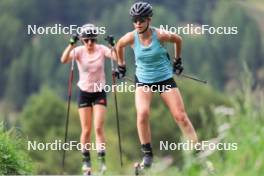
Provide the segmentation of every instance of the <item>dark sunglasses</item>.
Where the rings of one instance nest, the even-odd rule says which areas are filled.
[[[89,40],[93,43],[96,42],[96,39],[87,39],[87,38],[82,40],[86,43],[90,42],[89,41]]]
[[[140,22],[140,23],[144,23],[147,19],[146,17],[135,17],[131,19],[133,20],[132,21],[135,23]]]

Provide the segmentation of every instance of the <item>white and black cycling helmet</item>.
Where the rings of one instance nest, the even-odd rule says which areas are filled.
[[[130,9],[130,16],[133,17],[152,17],[153,13],[152,7],[149,3],[145,2],[136,2],[135,5],[134,3]]]
[[[98,29],[95,25],[91,24],[86,24],[81,27],[80,36],[82,38],[96,39],[96,38],[98,34]]]

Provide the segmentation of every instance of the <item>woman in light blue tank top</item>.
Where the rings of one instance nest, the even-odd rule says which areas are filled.
[[[152,166],[153,154],[151,144],[151,133],[149,121],[150,107],[153,92],[159,92],[162,100],[163,100],[170,111],[172,116],[186,138],[193,143],[198,142],[198,138],[190,120],[185,110],[183,101],[179,90],[173,78],[173,73],[180,74],[183,70],[182,63],[180,58],[182,41],[178,35],[169,33],[152,27],[150,27],[151,19],[153,14],[151,5],[145,2],[137,2],[131,7],[130,12],[135,30],[124,35],[118,42],[116,47],[118,58],[118,70],[117,74],[119,78],[125,77],[126,69],[124,54],[124,48],[129,45],[133,48],[135,56],[136,72],[135,71],[136,84],[135,99],[137,114],[137,125],[139,138],[142,150],[144,156],[142,162],[135,167],[141,169]],[[167,52],[167,50],[161,45],[166,42],[173,43],[175,50],[175,58],[172,65]],[[166,117],[161,117],[162,119]]]
[[[151,42],[148,46],[144,46],[140,43],[139,36],[137,32],[138,31],[134,31],[134,47],[133,47],[135,55],[136,67],[136,76],[140,82],[147,83],[153,83],[163,81],[173,77],[172,68],[172,66],[168,57],[166,49],[161,45],[157,37],[157,33],[155,28],[150,28],[152,41]]]

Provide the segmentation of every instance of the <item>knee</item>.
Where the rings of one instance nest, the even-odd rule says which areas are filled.
[[[187,115],[184,109],[178,109],[180,110],[175,110],[177,111],[173,112],[173,116],[177,123],[178,121],[178,123],[185,122],[187,119]]]
[[[95,132],[97,136],[102,136],[103,134],[103,127],[95,127]]]
[[[83,129],[82,132],[82,136],[86,138],[90,137],[91,131],[91,129]]]
[[[141,109],[143,110],[138,110],[137,112],[137,116],[140,118],[148,118],[149,114],[150,114],[150,110],[148,109]]]
[[[149,110],[143,110],[138,112],[137,113],[137,123],[142,124],[146,124],[148,122],[148,118],[150,113]]]

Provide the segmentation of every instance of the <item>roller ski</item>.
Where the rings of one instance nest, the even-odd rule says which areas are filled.
[[[153,161],[153,156],[149,156],[147,155],[143,157],[143,161],[140,163],[136,162],[134,165],[135,173],[136,176],[141,175],[145,175],[143,174],[147,171],[146,170],[150,169]]]
[[[99,162],[99,175],[104,175],[107,169],[105,162],[105,157],[103,156],[101,156],[98,158]]]
[[[91,166],[91,162],[89,161],[85,161],[84,159],[82,169],[83,175],[87,176],[91,176],[92,174]]]

